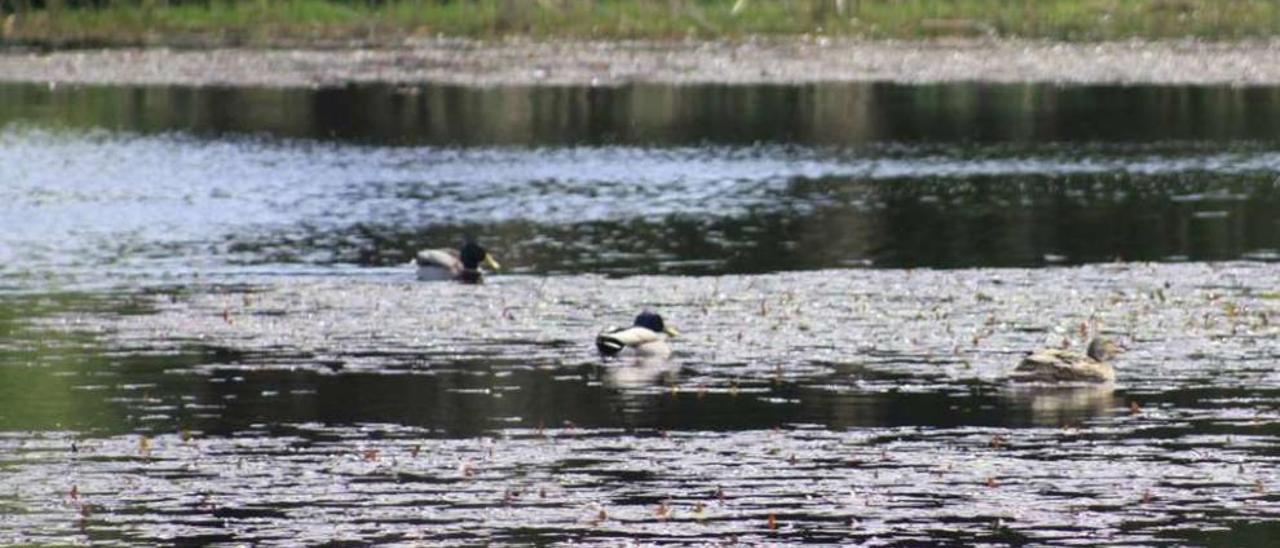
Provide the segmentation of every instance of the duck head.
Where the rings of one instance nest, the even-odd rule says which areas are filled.
[[[663,319],[659,314],[649,311],[644,311],[635,318],[633,325],[637,327],[642,327],[650,330],[656,333],[664,333],[673,338],[679,334],[677,330],[671,327],[667,327]]]
[[[1106,362],[1112,359],[1124,351],[1125,349],[1112,341],[1104,338],[1099,337],[1093,339],[1090,343],[1087,350],[1087,355],[1091,358],[1099,362]]]
[[[474,271],[479,270],[480,264],[483,263],[492,270],[497,271],[501,267],[488,251],[473,240],[468,239],[459,250],[459,259],[463,266],[467,270]]]

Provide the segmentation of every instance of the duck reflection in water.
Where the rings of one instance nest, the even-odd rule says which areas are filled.
[[[614,360],[605,366],[603,377],[604,382],[610,387],[628,389],[637,389],[657,385],[673,384],[677,381],[681,367],[678,362],[665,358],[651,358],[636,357]]]
[[[1119,400],[1114,393],[1114,385],[1109,383],[1084,385],[1043,385],[1013,384],[1008,387],[1005,396],[1018,410],[1026,410],[1029,414],[1031,423],[1040,426],[1059,426],[1077,424],[1087,419],[1109,415],[1119,404]]]

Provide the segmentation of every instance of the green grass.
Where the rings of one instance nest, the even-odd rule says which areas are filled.
[[[114,0],[99,8],[75,7],[71,0],[47,0],[51,8],[17,10],[33,0],[0,0],[4,13],[0,42],[51,45],[84,44],[128,45],[137,44],[329,44],[355,41],[370,44],[398,44],[409,38],[441,35],[486,38],[518,35],[539,38],[736,38],[752,35],[821,35],[884,39],[912,39],[942,36],[989,36],[1081,40],[1196,38],[1223,40],[1280,36],[1280,0],[843,0],[748,0],[734,13],[738,0],[350,0],[220,0],[173,2],[162,0]]]

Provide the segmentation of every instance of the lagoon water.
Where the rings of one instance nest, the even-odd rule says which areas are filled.
[[[441,545],[556,543],[1098,543],[1269,545],[1280,535],[1280,292],[1280,90],[1267,88],[839,85],[564,88],[353,87],[317,90],[0,86],[0,543],[314,543],[338,541]],[[1082,347],[1091,331],[1126,343],[1115,388],[1023,389],[1001,381],[1023,352],[1043,345]],[[649,306],[683,330],[670,363],[601,362],[589,349],[593,332]],[[477,234],[508,268],[481,287],[416,283],[407,262],[418,248],[451,244]]]

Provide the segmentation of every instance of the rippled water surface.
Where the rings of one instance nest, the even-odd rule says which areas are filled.
[[[314,544],[331,541],[442,545],[557,543],[1188,544],[1272,546],[1280,535],[1280,265],[1280,93],[1270,89],[839,85],[798,87],[456,88],[353,88],[311,91],[0,87],[0,543]],[[1003,380],[1025,351],[1044,346],[1082,347],[1096,333],[1127,345],[1114,387],[1017,387]],[[508,268],[481,286],[416,283],[406,262],[422,246],[452,245],[467,233],[479,236]],[[682,331],[669,362],[601,361],[589,344],[601,326],[627,322],[643,307],[657,310]]]

